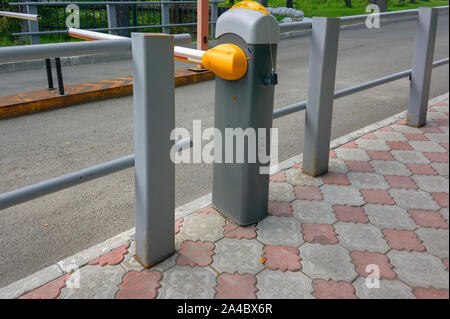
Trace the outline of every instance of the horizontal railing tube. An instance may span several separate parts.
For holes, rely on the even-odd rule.
[[[311,29],[312,23],[305,21],[301,22],[281,23],[280,26],[280,32],[284,32],[304,30]],[[380,18],[402,17],[413,16],[418,16],[418,9],[412,9],[410,10],[391,11],[387,12],[379,13]],[[363,15],[346,16],[340,17],[341,21],[341,24],[348,24],[355,23],[364,22],[370,14],[361,14]],[[439,11],[448,11],[449,6],[442,6],[438,7]]]
[[[290,105],[274,110],[273,114],[273,118],[276,119],[280,117],[306,109],[306,99],[305,101],[301,101],[301,102]]]
[[[88,168],[72,173],[53,178],[39,183],[28,186],[9,192],[0,195],[0,209],[4,209],[51,193],[77,185],[118,171],[134,166],[134,154],[133,154]]]
[[[6,193],[0,194],[0,210],[43,196],[77,185],[117,172],[121,170],[135,166],[135,154],[126,156],[71,173],[57,177],[35,184],[23,187]],[[189,137],[175,142],[176,149],[181,150],[192,147],[192,141]]]
[[[131,39],[127,38],[126,39],[110,40],[101,40],[89,42],[81,42],[61,43],[18,46],[13,46],[0,48],[0,63],[9,62],[15,62],[40,59],[83,55],[96,54],[108,52],[114,52],[131,50]],[[174,43],[177,45],[189,43],[191,42],[191,38],[189,34],[182,34],[178,35],[174,35]]]
[[[334,97],[335,99],[350,95],[361,91],[385,84],[402,78],[409,77],[412,71],[413,70],[409,69],[404,71],[370,81],[363,83],[342,90],[334,91]],[[306,109],[307,101],[305,100],[300,102],[276,109],[273,113],[273,118],[275,119]],[[450,63],[449,62],[449,57],[441,60],[435,61],[431,66],[436,67]]]

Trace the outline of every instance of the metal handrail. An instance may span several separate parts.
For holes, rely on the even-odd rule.
[[[131,39],[127,38],[128,39],[106,40],[100,40],[92,42],[78,42],[64,43],[44,44],[4,47],[0,49],[0,63],[9,62],[14,62],[59,57],[80,55],[95,54],[114,51],[127,51],[131,50]],[[190,34],[179,34],[174,36],[174,43],[177,45],[181,45],[191,43],[192,40]]]

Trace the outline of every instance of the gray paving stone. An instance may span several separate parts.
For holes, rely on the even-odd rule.
[[[374,132],[374,133],[379,139],[383,139],[389,141],[407,141],[408,139],[402,134],[398,132],[386,132],[380,131],[382,132]]]
[[[418,236],[423,242],[428,252],[432,254],[441,258],[449,257],[449,232],[447,228],[447,230],[441,229],[423,228],[419,228],[416,232]]]
[[[113,299],[120,283],[125,272],[120,266],[113,266],[87,265],[74,272],[66,281],[66,287],[61,290],[61,293],[58,299]],[[72,286],[67,283],[70,282]]]
[[[414,230],[417,226],[414,222],[410,217],[406,210],[398,206],[382,205],[368,204],[364,206],[365,213],[366,212],[371,223],[378,227],[383,228],[403,229]]]
[[[448,119],[448,117],[440,112],[428,112],[427,115],[427,120],[438,119]],[[427,126],[431,124],[432,123],[427,123]],[[448,113],[448,108],[447,111]]]
[[[337,204],[355,206],[359,206],[364,204],[365,202],[358,189],[351,186],[326,185],[325,185],[322,185],[321,188],[323,196],[325,201],[331,204]]]
[[[384,253],[390,249],[383,237],[381,230],[373,225],[348,223],[339,222],[334,225],[340,244],[347,248],[351,250],[378,252]]]
[[[447,163],[431,163],[430,165],[439,175],[444,176],[449,176],[449,164]]]
[[[303,239],[301,233],[301,226],[300,222],[296,219],[292,217],[286,217],[268,216],[257,224],[257,239],[265,244],[277,245],[292,246],[298,246],[303,243]]]
[[[234,273],[238,272],[242,274],[246,273],[255,274],[264,268],[263,264],[260,261],[263,255],[263,247],[257,240],[241,240],[234,238],[225,238],[216,243],[217,244],[214,251],[212,267],[220,272]]]
[[[400,280],[406,283],[412,287],[420,287],[427,288],[431,287],[436,288],[448,289],[449,285],[449,274],[445,269],[445,267],[439,258],[426,253],[418,252],[410,252],[395,250],[391,250],[387,255],[394,267],[394,270],[397,274]]]
[[[441,193],[448,192],[449,188],[449,179],[441,176],[418,175],[415,175],[411,177],[416,183],[419,187],[421,189],[427,192],[436,192]]]
[[[192,214],[188,216],[184,217],[184,224],[181,230],[178,234],[183,240],[190,240],[197,241],[195,240],[209,241],[213,242],[223,237],[223,228],[225,221],[223,217],[220,214],[215,213],[211,214]]]
[[[302,271],[312,278],[316,279],[318,278],[327,280],[332,279],[336,281],[342,280],[350,282],[358,276],[351,261],[351,258],[348,250],[339,245],[326,245],[306,243],[299,248],[302,260],[301,262],[303,266]]]
[[[161,287],[158,292],[157,299],[212,299],[215,292],[214,288],[217,275],[210,267],[184,267],[176,265],[164,273],[161,282]]]
[[[370,158],[365,150],[357,148],[339,148],[335,150],[335,151],[339,159],[345,160],[364,161],[368,161],[371,159]]]
[[[278,201],[291,201],[295,199],[295,195],[293,191],[293,187],[291,184],[284,182],[270,182],[269,187],[269,200]]]
[[[376,172],[382,175],[388,175],[407,176],[411,175],[411,173],[403,163],[399,163],[395,161],[373,160],[370,162],[375,171]]]
[[[311,294],[313,290],[312,285],[312,280],[301,272],[286,272],[265,270],[256,276],[257,278],[257,287],[259,290],[257,293],[258,298],[265,299],[311,299],[315,298]]]
[[[423,152],[446,152],[446,150],[437,143],[436,142],[428,141],[410,141],[409,144],[416,150]]]
[[[420,129],[412,127],[405,125],[399,125],[395,124],[391,126],[394,130],[394,131],[402,133],[412,133],[421,134],[424,132],[420,130]]]
[[[393,198],[396,204],[406,209],[415,209],[434,210],[438,210],[440,207],[433,199],[430,194],[419,190],[418,191],[414,190],[396,189],[390,189],[389,192]]]
[[[340,173],[346,173],[349,171],[347,166],[343,160],[338,158],[330,158],[329,161],[328,170],[329,172]]]
[[[379,288],[367,288],[372,286],[366,284],[367,278],[359,277],[353,284],[356,291],[356,295],[362,299],[416,299],[412,291],[412,288],[398,280],[391,280],[381,279],[379,282]]]
[[[313,201],[301,200],[297,200],[292,203],[293,214],[301,223],[305,222],[316,223],[323,223],[332,224],[337,220],[335,215],[333,211],[332,205],[322,201]]]
[[[448,134],[444,134],[428,133],[423,134],[431,141],[437,143],[448,143],[449,139]]]
[[[427,164],[431,162],[422,154],[424,153],[414,150],[392,150],[391,153],[397,161],[404,163],[412,163]]]
[[[359,148],[367,150],[376,150],[389,151],[390,147],[388,146],[384,140],[378,139],[359,139],[355,142],[359,147]]]
[[[303,173],[301,169],[297,168],[291,168],[286,171],[286,175],[287,179],[288,182],[299,186],[319,186],[323,184],[323,180],[322,177],[317,177],[315,178]]]
[[[358,189],[381,189],[385,190],[390,187],[383,176],[379,174],[374,173],[360,172],[351,172],[347,174],[353,186]]]

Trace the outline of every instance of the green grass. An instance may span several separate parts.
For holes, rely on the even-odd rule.
[[[369,2],[368,0],[352,0],[352,8],[346,7],[344,0],[294,0],[294,8],[304,11],[306,17],[320,16],[331,17],[348,16],[350,15],[365,14],[365,9]],[[16,32],[20,32],[20,23],[16,20],[8,18],[0,18],[0,46],[5,46],[29,44],[28,37],[24,37],[20,40],[16,37],[12,37],[9,33]],[[426,1],[422,0],[418,0],[414,3],[410,3],[410,0],[388,0],[388,11],[414,9],[420,7],[428,7],[449,5],[449,0],[432,0]],[[70,42],[80,40],[63,35],[46,35],[41,37],[41,43]],[[269,0],[269,6],[274,7],[286,6],[286,0]],[[141,12],[138,10],[138,21],[141,22]],[[88,18],[83,16],[84,12],[82,10],[81,15],[81,20]],[[158,29],[152,29],[153,32],[158,32]],[[151,21],[145,21],[143,22],[151,24]],[[65,16],[63,11],[60,16]],[[55,17],[46,17],[52,19]],[[106,19],[104,16],[102,20]],[[235,3],[239,1],[235,0]]]
[[[369,2],[368,0],[352,0],[352,8],[346,7],[344,0],[294,0],[294,8],[304,11],[306,17],[320,16],[329,17],[336,17],[362,14],[366,14],[365,9]],[[388,0],[388,11],[415,9],[421,7],[429,7],[449,5],[449,0],[434,0],[424,1],[416,0],[416,3],[410,3],[410,0],[406,0],[402,2],[399,0]],[[269,0],[269,6],[274,7],[286,6],[286,0]]]

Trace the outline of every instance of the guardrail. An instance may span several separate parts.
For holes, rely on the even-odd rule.
[[[136,174],[136,236],[138,257],[144,265],[150,265],[170,255],[173,250],[173,214],[164,214],[160,212],[174,212],[174,165],[170,158],[169,150],[176,151],[192,146],[192,141],[188,138],[172,144],[167,138],[174,125],[174,95],[172,53],[174,44],[170,37],[161,37],[135,33],[131,40],[102,40],[91,42],[40,45],[8,48],[0,48],[0,62],[101,52],[112,50],[129,50],[131,45],[132,50],[135,154],[131,155],[6,193],[0,195],[0,210],[29,200],[134,166]],[[422,8],[406,13],[398,13],[394,15],[416,15],[418,19],[412,68],[339,91],[334,91],[340,24],[341,18],[314,18],[310,24],[312,31],[310,50],[308,100],[274,110],[274,119],[302,110],[307,110],[305,124],[305,141],[303,161],[303,170],[308,174],[315,176],[325,173],[328,169],[333,100],[338,98],[404,78],[410,77],[410,87],[407,124],[417,127],[425,124],[432,68],[450,63],[448,58],[433,62],[438,15],[439,11],[449,8]],[[288,27],[294,30],[304,29],[306,24],[301,22]]]
[[[16,32],[11,34],[15,36],[29,36],[31,44],[39,44],[41,35],[65,34],[67,27],[65,23],[66,17],[65,8],[72,3],[80,7],[80,24],[79,28],[94,31],[107,31],[112,34],[117,34],[128,36],[127,32],[131,31],[162,32],[167,34],[176,33],[195,33],[197,22],[197,1],[184,0],[180,1],[59,1],[40,1],[9,2],[9,6],[25,6],[29,16],[40,14],[42,21],[29,21],[29,32]],[[209,16],[209,23],[211,27],[211,34],[214,34],[215,25],[220,12],[218,5],[224,0],[209,0],[210,5]],[[118,18],[120,9],[120,15],[128,17],[125,22]]]

